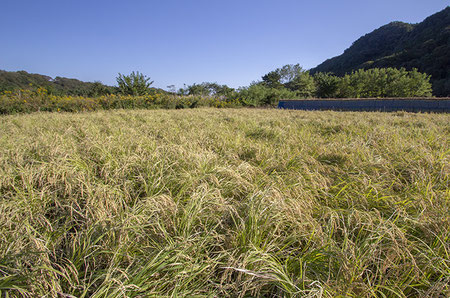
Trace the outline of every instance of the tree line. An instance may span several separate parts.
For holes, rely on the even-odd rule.
[[[428,97],[432,95],[430,76],[419,72],[415,69],[408,71],[403,68],[398,69],[392,68],[377,68],[366,70],[358,70],[340,77],[329,73],[318,73],[311,75],[309,71],[305,70],[298,64],[291,64],[276,69],[262,76],[261,80],[253,83],[249,86],[236,89],[215,83],[208,83],[194,84],[178,90],[178,94],[201,95],[231,97],[239,100],[245,105],[255,106],[268,105],[275,105],[279,99],[314,98],[373,98],[396,97]]]
[[[113,87],[104,85],[99,82],[87,83],[72,79],[58,78],[51,80],[47,77],[39,75],[31,75],[22,71],[26,78],[30,76],[34,79],[32,86],[39,84],[47,89],[50,94],[60,95],[64,94],[91,97],[114,94],[138,96],[149,94],[160,94],[184,96],[202,96],[215,97],[239,103],[245,106],[253,106],[276,105],[279,99],[318,98],[359,98],[408,97],[427,97],[433,95],[429,75],[420,72],[416,69],[411,70],[391,68],[375,68],[366,70],[360,69],[341,76],[337,76],[331,73],[324,73],[318,72],[313,75],[298,64],[289,64],[269,72],[261,77],[260,81],[254,81],[248,86],[235,89],[225,85],[212,82],[195,83],[176,90],[171,86],[172,90],[168,91],[150,87],[154,83],[147,76],[139,72],[133,72],[129,75],[119,74],[116,79],[118,85]],[[7,90],[0,79],[0,91]],[[29,81],[25,80],[19,81],[23,85]]]

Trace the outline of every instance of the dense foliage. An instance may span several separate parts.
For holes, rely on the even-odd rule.
[[[268,109],[198,109],[194,110],[129,110],[73,114],[43,113],[0,116],[0,297],[450,297],[450,269],[449,246],[450,233],[449,166],[450,119],[448,114],[321,112],[292,111]]]
[[[313,77],[306,71],[302,70],[298,65],[287,65],[270,72],[262,77],[262,81],[246,89],[244,89],[245,93],[251,93],[248,97],[260,103],[272,104],[273,97],[286,99],[297,98],[334,98],[403,97],[424,97],[432,95],[429,75],[418,72],[416,68],[408,72],[405,68],[398,69],[390,68],[362,70],[362,69],[353,72],[342,77],[335,76],[329,73],[316,73]]]
[[[332,81],[331,86],[337,81],[338,89],[334,97],[347,98],[391,97],[424,97],[431,96],[432,92],[429,77],[425,74],[418,72],[416,68],[411,71],[407,71],[403,69],[386,68],[382,69],[374,68],[375,69],[364,70],[360,69],[344,76],[340,78],[335,77],[336,81]],[[318,89],[331,91],[330,82],[326,82],[324,87],[323,85]],[[323,78],[316,83],[323,83]],[[328,96],[333,94],[326,94]]]
[[[88,111],[104,109],[133,108],[147,109],[166,108],[225,107],[254,106],[276,106],[280,99],[290,99],[320,97],[350,97],[354,98],[375,97],[422,97],[431,95],[431,87],[428,76],[415,70],[411,71],[392,69],[381,69],[359,70],[341,78],[330,74],[318,73],[312,76],[297,65],[287,65],[262,77],[262,81],[253,83],[248,87],[236,89],[214,83],[194,84],[178,91],[178,94],[165,92],[160,93],[149,87],[148,78],[139,73],[128,76],[119,76],[117,81],[121,80],[118,94],[108,94],[100,96],[56,96],[44,88],[30,89],[21,89],[0,93],[0,114],[23,113],[39,111]],[[285,72],[294,68],[295,72]]]
[[[433,94],[437,96],[450,96],[450,6],[445,9],[427,18],[421,23],[412,25],[400,22],[394,22],[384,26],[362,37],[356,41],[341,55],[327,60],[311,70],[312,74],[319,72],[331,72],[340,76],[358,69],[383,68],[405,68],[409,70],[416,68],[421,72],[431,75],[431,80],[433,87]]]

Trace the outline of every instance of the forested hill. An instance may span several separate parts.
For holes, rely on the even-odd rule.
[[[409,70],[415,68],[430,75],[433,86],[433,94],[437,96],[450,96],[450,6],[427,18],[423,22],[416,24],[409,24],[401,22],[395,22],[385,25],[358,39],[341,55],[327,60],[315,68],[311,69],[311,73],[322,72],[331,72],[337,75],[343,75],[357,69],[362,69],[392,67],[397,68],[404,67]]]
[[[51,93],[57,95],[70,95],[93,96],[108,94],[114,92],[114,87],[107,86],[99,82],[85,82],[75,79],[60,77],[53,78],[45,75],[29,73],[25,71],[12,72],[0,70],[0,92],[5,91],[10,91],[20,89],[31,89],[41,87],[46,89]]]

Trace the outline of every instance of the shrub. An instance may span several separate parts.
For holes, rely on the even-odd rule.
[[[239,91],[239,97],[242,104],[246,106],[275,106],[280,99],[293,99],[298,97],[297,93],[284,88],[283,89],[271,88],[261,84],[254,84],[246,88],[241,88]]]
[[[149,92],[150,85],[154,82],[152,81],[149,82],[150,78],[147,77],[141,73],[133,71],[130,75],[126,76],[119,73],[118,77],[116,79],[121,93],[127,95],[144,95]]]

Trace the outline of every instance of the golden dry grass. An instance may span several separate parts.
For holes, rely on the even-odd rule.
[[[449,296],[450,269],[449,150],[450,118],[448,114],[317,112],[251,109],[195,109],[191,110],[124,110],[75,114],[41,113],[0,117],[0,296],[108,297],[113,296],[287,296],[334,297],[338,295],[353,296]]]

